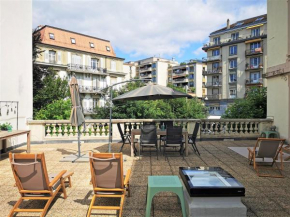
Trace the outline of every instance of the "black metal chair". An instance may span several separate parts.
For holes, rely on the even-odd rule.
[[[166,132],[166,138],[164,146],[164,150],[165,160],[167,157],[166,153],[166,148],[173,148],[176,150],[177,147],[181,148],[178,151],[183,157],[184,160],[183,142],[182,128],[181,126],[177,126],[175,127],[167,127]],[[175,151],[169,151],[172,152],[177,152]]]
[[[136,156],[137,152],[137,150],[135,146],[135,141],[133,141],[133,144],[131,142],[131,135],[129,133],[125,134],[124,134],[122,130],[121,125],[120,123],[117,123],[118,130],[120,134],[122,141],[123,144],[122,145],[119,152],[122,152],[123,147],[126,143],[127,139],[128,141],[128,142],[130,145],[133,145],[134,151],[134,155]]]
[[[168,126],[169,127],[173,127],[173,121],[160,121],[160,123],[159,128],[162,129],[164,125],[164,130],[166,130]],[[166,136],[162,135],[160,137],[160,152],[161,150],[161,142],[165,143],[166,139]]]
[[[193,133],[190,137],[189,135],[188,142],[188,143],[192,145],[193,150],[200,156],[199,150],[198,149],[196,145],[196,140],[200,124],[198,122],[197,124],[196,122],[195,127],[193,131]]]
[[[157,136],[157,132],[156,125],[146,125],[145,127],[144,125],[142,129],[141,127],[141,133],[140,140],[139,145],[140,143],[139,150],[140,152],[139,157],[143,151],[144,153],[143,148],[150,148],[150,155],[151,153],[151,148],[156,148],[157,160],[158,158],[158,151]]]
[[[146,126],[156,126],[156,122],[143,122],[143,127]]]

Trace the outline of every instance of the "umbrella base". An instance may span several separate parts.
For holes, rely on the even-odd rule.
[[[78,154],[70,154],[72,155],[65,156],[59,161],[62,162],[73,162],[71,163],[78,162],[88,162],[89,160],[89,155],[87,154],[81,154],[79,157]]]

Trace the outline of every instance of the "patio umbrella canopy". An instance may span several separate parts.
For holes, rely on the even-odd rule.
[[[167,99],[171,99],[187,97],[188,98],[193,98],[191,95],[181,92],[174,90],[171,88],[159,85],[157,85],[149,84],[149,85],[133,90],[117,97],[113,99],[113,101],[117,101],[117,100],[121,101],[138,100],[150,100]]]

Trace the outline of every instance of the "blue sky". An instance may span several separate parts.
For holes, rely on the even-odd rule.
[[[200,59],[206,55],[201,49],[203,44],[207,42],[209,33],[224,26],[229,17],[231,24],[239,20],[265,14],[267,10],[266,0],[155,0],[146,0],[141,1],[137,0],[107,0],[105,1],[93,0],[88,1],[80,0],[81,1],[69,0],[47,1],[33,0],[33,27],[40,25],[49,25],[110,40],[118,57],[125,57],[125,62],[143,59],[147,57],[158,56],[171,59],[173,57],[180,62],[191,59]]]

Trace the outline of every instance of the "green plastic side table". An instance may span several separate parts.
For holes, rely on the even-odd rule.
[[[279,135],[280,134],[276,131],[262,131],[261,136],[262,138],[264,133],[265,137],[266,138],[280,138]]]
[[[178,195],[181,204],[183,217],[186,217],[185,204],[184,200],[183,187],[178,177],[179,176],[149,176],[148,179],[147,201],[146,212],[146,217],[150,217],[151,207],[151,205],[154,195],[160,192],[172,192]]]

